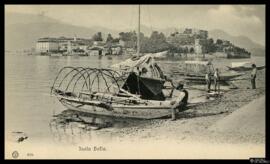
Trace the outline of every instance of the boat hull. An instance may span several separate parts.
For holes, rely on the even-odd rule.
[[[198,83],[206,84],[206,81],[204,76],[186,76],[184,79],[189,82]],[[230,80],[240,76],[242,76],[242,74],[236,74],[234,75],[222,75],[220,76],[220,80],[218,80],[222,83],[226,83],[227,81],[231,81]],[[212,77],[211,79],[212,83],[214,81]]]
[[[235,68],[227,66],[229,70],[238,71],[250,71],[254,68],[250,67],[233,67]],[[261,70],[265,68],[265,66],[260,66],[256,68],[258,69],[256,70]]]
[[[94,105],[85,104],[80,102],[71,102],[68,100],[64,99],[60,99],[60,102],[68,109],[92,114],[97,115],[101,115],[115,117],[129,118],[150,119],[160,118],[164,117],[168,117],[170,114],[170,107],[168,106],[159,106],[161,107],[155,106],[140,106],[132,105],[134,106],[121,105],[123,106],[112,105],[113,110],[109,110],[105,108]]]

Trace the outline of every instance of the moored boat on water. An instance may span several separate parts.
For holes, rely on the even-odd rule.
[[[215,70],[215,69],[211,61],[207,60],[193,60],[189,61],[185,61],[184,64],[184,70],[181,72],[174,72],[174,74],[183,75],[184,79],[188,82],[199,83],[205,83],[205,77],[206,73],[210,73],[212,77]],[[225,83],[235,78],[243,75],[242,73],[232,72],[220,72],[220,82]],[[212,79],[213,81],[213,78]]]
[[[232,61],[231,66],[227,66],[228,69],[231,70],[240,72],[243,71],[248,71],[252,70],[252,62],[233,62]],[[257,70],[261,70],[265,68],[265,66],[257,66],[257,68],[256,66]]]

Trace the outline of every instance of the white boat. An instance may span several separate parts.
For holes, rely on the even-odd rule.
[[[238,71],[248,71],[252,70],[252,64],[254,63],[250,62],[233,62],[232,61],[231,66],[227,66],[227,67],[229,70]],[[256,66],[257,70],[261,70],[265,68],[265,66]]]

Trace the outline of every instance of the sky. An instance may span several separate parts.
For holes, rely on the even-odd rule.
[[[243,35],[262,45],[265,45],[265,5],[141,5],[141,24],[150,27],[154,30],[162,29],[168,27],[183,28],[187,27],[203,29],[207,30],[220,29],[232,35],[236,36]],[[39,14],[43,13],[44,15],[61,21],[67,23],[75,25],[87,27],[98,26],[106,27],[119,30],[133,29],[137,27],[138,21],[138,5],[5,5],[5,12],[12,12],[34,14]]]

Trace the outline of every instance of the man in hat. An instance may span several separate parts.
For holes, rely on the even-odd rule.
[[[184,89],[183,88],[183,84],[180,82],[178,82],[178,84],[176,88],[177,94],[172,100],[171,103],[172,107],[171,105],[171,120],[174,121],[176,120],[176,114],[177,110],[180,111],[180,110],[184,110],[187,104],[188,98],[188,92]]]

